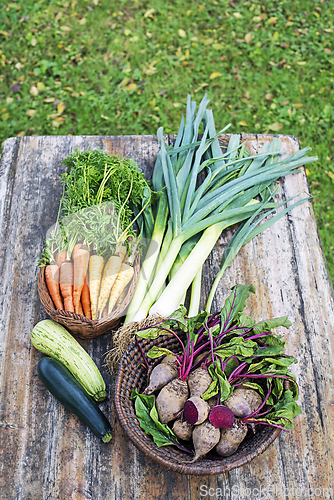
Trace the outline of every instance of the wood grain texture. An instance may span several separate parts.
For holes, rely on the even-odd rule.
[[[256,319],[287,315],[294,325],[288,330],[284,330],[290,352],[300,360],[293,368],[300,386],[300,401],[303,411],[291,433],[283,433],[268,450],[248,464],[223,476],[200,478],[168,472],[147,459],[127,439],[115,416],[112,394],[113,381],[103,365],[103,355],[110,347],[110,335],[81,342],[100,368],[109,390],[108,399],[100,406],[110,420],[114,436],[111,444],[103,444],[45,390],[37,376],[37,364],[41,355],[31,345],[29,340],[31,329],[44,315],[37,294],[37,262],[47,229],[55,222],[61,191],[59,179],[63,171],[62,160],[76,148],[104,148],[110,153],[133,157],[149,177],[159,148],[155,136],[85,137],[15,137],[5,142],[0,167],[0,438],[0,498],[6,500],[87,499],[102,500],[117,499],[176,500],[226,497],[235,499],[254,498],[262,488],[262,498],[286,499],[305,498],[333,498],[333,434],[334,422],[333,355],[334,307],[333,292],[324,260],[311,202],[304,203],[244,247],[227,271],[217,291],[213,306],[215,310],[221,307],[232,286],[237,283],[254,283],[257,292],[249,301],[246,311]],[[203,276],[203,305],[231,233],[227,230],[221,236],[206,264]],[[276,200],[282,200],[308,189],[306,174],[302,172],[283,179]],[[255,152],[273,136],[245,136],[241,137]],[[285,155],[298,149],[297,139],[281,135]]]

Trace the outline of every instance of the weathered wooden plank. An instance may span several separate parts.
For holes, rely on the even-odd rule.
[[[0,489],[6,499],[119,499],[127,498],[164,499],[204,498],[205,487],[234,493],[233,498],[246,498],[245,491],[267,487],[272,490],[272,498],[297,498],[292,488],[300,488],[307,498],[317,488],[332,488],[333,438],[333,342],[332,333],[334,325],[332,290],[324,262],[311,203],[304,204],[242,249],[220,284],[213,307],[219,309],[234,283],[254,282],[258,293],[249,301],[248,312],[259,319],[287,314],[294,326],[285,332],[290,350],[301,362],[293,367],[301,386],[301,398],[304,414],[298,418],[292,433],[282,435],[265,453],[247,465],[224,476],[199,478],[183,476],[163,470],[145,457],[129,442],[116,419],[112,399],[112,379],[103,366],[103,355],[110,347],[110,337],[106,336],[83,343],[100,368],[110,390],[108,400],[100,406],[109,417],[114,431],[113,444],[104,445],[52,398],[38,381],[36,368],[40,354],[30,345],[29,337],[32,327],[43,315],[37,295],[36,280],[36,266],[47,228],[55,221],[61,191],[59,179],[62,170],[61,161],[76,148],[106,148],[109,153],[133,157],[147,174],[151,173],[158,147],[155,137],[54,137],[13,138],[5,143],[0,169],[0,361],[0,437],[1,441],[0,460],[3,465],[0,480]],[[229,235],[227,231],[222,236],[207,262],[204,278],[203,304]],[[306,175],[302,173],[287,178],[282,182],[278,200],[308,189]],[[243,136],[255,150],[272,136]],[[299,145],[292,137],[282,137],[285,152],[292,152]]]

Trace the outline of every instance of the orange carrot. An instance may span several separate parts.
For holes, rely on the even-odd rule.
[[[73,290],[73,303],[75,312],[79,314],[79,305],[84,282],[88,267],[90,254],[86,247],[80,244],[80,247],[75,249],[72,254],[73,260],[74,283]]]
[[[84,315],[84,314],[83,310],[82,305],[80,300],[77,314]]]
[[[63,310],[63,305],[60,293],[59,282],[59,268],[56,264],[52,264],[45,267],[45,277],[47,286],[51,297],[53,301],[56,308],[57,309]]]
[[[56,257],[56,262],[59,268],[61,267],[62,263],[66,261],[67,257],[67,251],[65,250],[60,253],[58,251]]]
[[[90,293],[88,283],[88,272],[87,274],[84,281],[84,285],[82,290],[81,299],[84,314],[87,318],[92,319],[91,312]]]
[[[64,302],[64,310],[74,312],[73,297],[73,265],[70,260],[66,260],[62,265],[60,269],[60,288]]]
[[[79,243],[75,245],[73,249],[71,257],[73,262],[74,260],[74,259],[76,256],[78,252],[78,250],[80,250],[83,246],[84,248],[84,244],[80,243]]]

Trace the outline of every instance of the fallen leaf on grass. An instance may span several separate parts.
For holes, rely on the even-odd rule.
[[[36,110],[35,109],[31,109],[27,111],[26,114],[28,116],[32,118],[35,116],[36,112]]]
[[[248,123],[244,121],[239,121],[239,123],[238,121],[239,125],[244,126],[248,126]]]
[[[234,11],[233,16],[237,18],[242,18],[243,17],[241,13],[237,12],[235,12]]]
[[[84,25],[86,22],[86,18],[82,18],[79,22],[80,25]]]
[[[144,15],[144,18],[151,17],[152,19],[152,15],[155,11],[155,9],[154,8],[150,8],[152,9],[147,10]]]
[[[334,173],[329,171],[325,171],[326,174],[333,180],[334,180]]]
[[[56,99],[53,97],[51,98],[47,98],[43,99],[43,102],[47,103],[51,103],[55,102]]]
[[[129,83],[131,84],[128,84],[126,88],[128,91],[132,91],[136,89],[137,88],[137,84],[133,83]]]
[[[269,129],[273,131],[277,131],[281,130],[284,126],[283,124],[278,122],[274,122],[274,123],[268,126]]]
[[[186,33],[183,29],[179,29],[178,32],[179,36],[183,38],[186,37]]]
[[[59,115],[62,114],[66,107],[65,103],[64,102],[60,102],[57,106],[57,111]]]
[[[222,76],[222,74],[218,72],[213,72],[212,74],[211,72],[210,79],[214,79],[220,76]]]
[[[253,38],[251,33],[247,33],[245,36],[245,41],[248,43],[250,43],[252,39]]]
[[[14,99],[11,97],[7,97],[6,99],[6,103],[9,105],[13,103]]]
[[[36,86],[32,86],[30,89],[30,94],[35,97],[37,96],[39,92],[37,87]]]

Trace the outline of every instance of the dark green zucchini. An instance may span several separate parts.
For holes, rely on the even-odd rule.
[[[73,413],[84,423],[89,427],[92,432],[104,442],[108,442],[112,437],[110,424],[93,399],[88,394],[63,364],[55,358],[48,357],[44,357],[39,361],[38,368],[38,374],[41,381],[56,399],[66,408]]]

